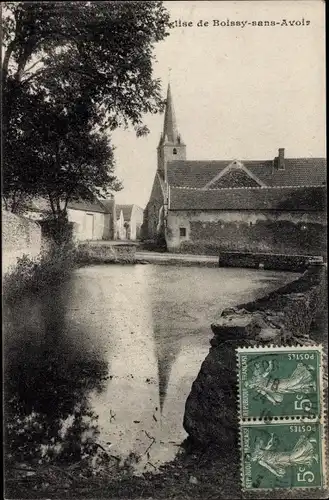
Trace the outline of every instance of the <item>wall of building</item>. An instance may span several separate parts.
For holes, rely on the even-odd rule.
[[[158,170],[163,177],[163,178],[167,179],[167,166],[168,162],[182,160],[186,160],[186,145],[178,143],[168,143],[164,144],[158,148]]]
[[[326,223],[324,214],[317,212],[310,213],[302,212],[284,212],[268,211],[264,212],[240,211],[169,211],[167,221],[166,238],[168,250],[175,250],[189,247],[189,243],[198,245],[210,243],[219,249],[224,250],[288,253],[305,253],[313,255],[326,253]]]
[[[105,220],[105,213],[90,212],[86,212],[82,210],[68,209],[68,217],[69,221],[74,223],[74,236],[77,240],[81,241],[90,239],[88,230],[87,225],[87,215],[93,216],[93,233],[91,239],[98,240],[102,239],[104,235],[104,231],[109,223],[108,217],[107,215]],[[107,225],[104,223],[107,222]]]
[[[164,203],[164,198],[158,174],[156,174],[153,185],[149,202],[147,208],[145,221],[147,224],[147,239],[155,239],[159,236],[157,229],[158,227],[160,210]]]
[[[127,238],[127,231],[125,225],[125,223],[122,210],[121,210],[119,218],[117,220],[117,226],[116,231],[117,231],[116,235],[116,239],[121,240],[126,240]]]
[[[132,211],[129,230],[129,239],[131,240],[135,240],[140,238],[141,232],[141,228],[143,221],[143,210],[139,207],[135,205],[134,205],[132,209]]]
[[[31,258],[38,256],[41,250],[41,228],[38,223],[25,218],[3,210],[2,215],[2,261],[3,271],[7,272],[11,266],[15,265],[18,258],[22,257],[24,254]]]
[[[106,240],[110,240],[114,239],[113,234],[114,234],[113,225],[113,218],[112,214],[104,214],[104,229],[102,239]]]

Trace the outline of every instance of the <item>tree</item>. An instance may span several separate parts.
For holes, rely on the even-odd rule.
[[[163,40],[167,34],[169,16],[160,1],[101,2],[21,2],[5,3],[8,13],[4,21],[3,37],[6,48],[2,65],[5,95],[4,124],[8,123],[19,87],[47,87],[50,91],[55,77],[62,87],[70,87],[72,95],[87,93],[92,101],[98,105],[99,120],[113,129],[122,124],[132,123],[138,133],[143,133],[142,118],[143,114],[157,112],[162,105],[160,81],[152,77],[153,48],[155,43]]]
[[[4,57],[2,62],[3,118],[4,194],[13,200],[12,209],[17,210],[23,197],[39,195],[48,196],[54,214],[61,215],[70,200],[77,198],[88,199],[111,187],[119,188],[114,173],[113,149],[105,132],[131,123],[138,135],[148,133],[142,118],[145,113],[155,113],[163,108],[160,81],[152,77],[153,45],[166,37],[169,15],[160,2],[21,2],[5,3],[5,17],[3,25]]]
[[[65,212],[69,201],[78,199],[91,200],[102,194],[106,194],[108,189],[117,189],[121,187],[114,174],[114,160],[113,149],[107,135],[94,129],[92,122],[86,120],[84,103],[75,102],[64,107],[59,95],[56,105],[42,100],[38,102],[34,99],[34,110],[30,112],[28,120],[21,119],[19,133],[11,138],[10,144],[15,146],[14,153],[9,151],[4,160],[4,195],[19,192],[20,182],[26,187],[29,194],[48,198],[53,215]],[[29,121],[33,116],[33,123]]]

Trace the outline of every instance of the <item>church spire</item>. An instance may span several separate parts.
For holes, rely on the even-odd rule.
[[[159,144],[157,149],[158,163],[158,167],[157,169],[163,180],[167,181],[167,163],[174,161],[186,160],[186,146],[183,142],[181,137],[177,129],[176,120],[173,103],[171,92],[170,83],[168,85],[163,130],[161,134]]]
[[[163,134],[163,138],[167,141],[171,143],[176,143],[178,137],[176,120],[171,91],[170,83],[168,84],[167,95],[165,112],[164,121]]]

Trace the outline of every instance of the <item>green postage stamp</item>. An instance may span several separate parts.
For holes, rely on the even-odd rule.
[[[323,445],[322,426],[319,422],[306,423],[281,421],[273,423],[261,424],[259,422],[242,425],[241,433],[243,489],[300,488],[322,488],[324,484],[324,473],[322,449]]]
[[[321,346],[285,347],[271,347],[238,348],[237,353],[238,373],[242,485],[244,490],[312,488],[324,488],[326,472],[322,375],[322,350]]]
[[[292,417],[299,418],[320,416],[322,403],[322,363],[321,349],[316,347],[276,348],[252,348],[238,350],[239,395],[240,401],[240,417],[244,419],[253,418],[263,419],[278,417]]]

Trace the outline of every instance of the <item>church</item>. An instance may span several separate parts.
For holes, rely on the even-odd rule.
[[[194,252],[241,251],[319,255],[326,253],[326,158],[286,158],[285,148],[279,148],[274,158],[263,160],[244,160],[240,159],[203,161],[187,160],[186,146],[177,128],[171,89],[169,83],[167,93],[163,129],[157,149],[157,167],[149,200],[144,213],[144,238],[155,241],[165,240],[168,251]]]

